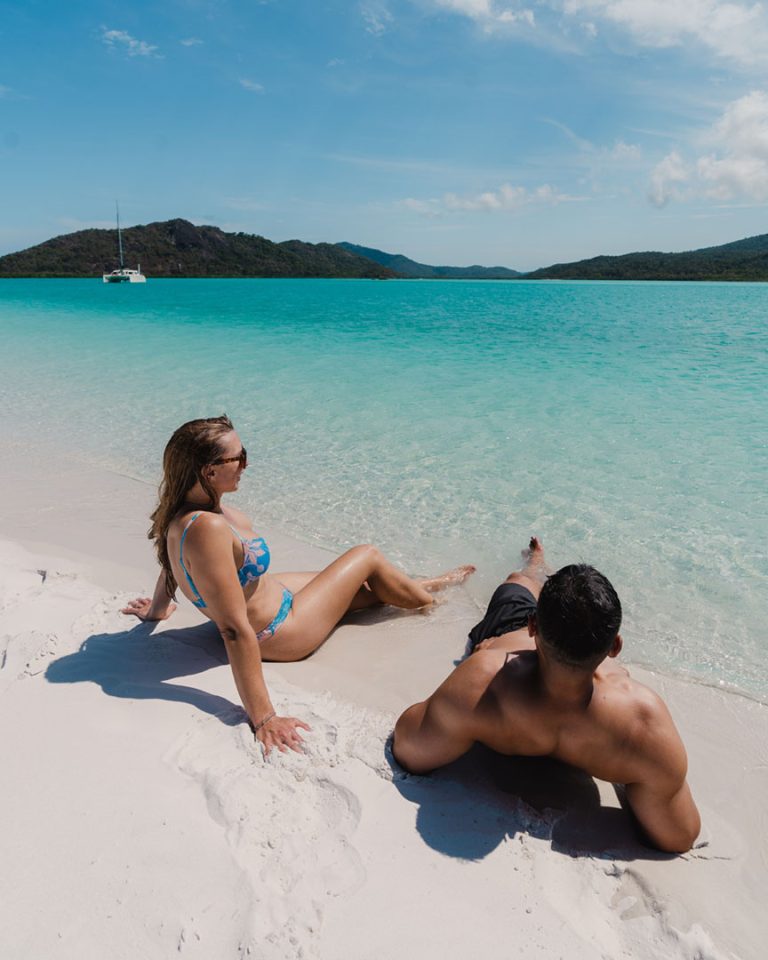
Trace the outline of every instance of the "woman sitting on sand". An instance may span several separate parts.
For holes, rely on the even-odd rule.
[[[373,545],[354,546],[320,572],[269,574],[270,552],[264,539],[255,535],[249,519],[239,511],[220,502],[223,495],[237,490],[248,457],[228,417],[192,420],[175,431],[164,451],[163,477],[149,535],[154,540],[161,571],[152,599],[139,597],[121,611],[144,620],[166,620],[176,607],[173,600],[177,586],[221,631],[239,693],[256,735],[267,754],[273,746],[299,750],[302,739],[298,728],[310,729],[297,718],[276,716],[262,675],[262,660],[298,661],[318,649],[346,612],[384,603],[411,610],[431,605],[433,591],[465,580],[475,569],[465,565],[431,580],[413,580],[389,563]]]

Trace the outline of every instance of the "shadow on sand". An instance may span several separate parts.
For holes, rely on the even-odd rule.
[[[406,775],[391,755],[391,740],[386,748],[395,786],[404,798],[418,806],[417,829],[428,846],[456,859],[481,860],[508,838],[526,834],[550,841],[552,849],[565,855],[627,860],[659,860],[673,857],[645,847],[638,838],[631,815],[622,809],[602,806],[595,780],[573,767],[545,758],[506,758],[478,744],[460,760],[426,777]],[[233,727],[248,720],[242,707],[227,699],[194,687],[168,682],[227,664],[226,652],[216,626],[209,623],[154,634],[155,624],[139,623],[130,630],[91,635],[76,652],[51,661],[44,676],[51,683],[96,682],[108,696],[187,703]],[[379,609],[350,615],[359,623],[377,622],[387,616]]]
[[[426,777],[406,775],[392,757],[390,740],[387,752],[397,789],[410,802],[418,805],[417,828],[426,844],[445,855],[468,860],[481,860],[504,841],[524,834],[549,841],[553,850],[569,857],[586,856],[609,860],[669,860],[675,857],[645,846],[640,840],[631,814],[624,809],[602,806],[598,788],[593,778],[578,769],[548,758],[504,757],[478,744],[458,761]],[[619,790],[616,797],[623,803]]]
[[[131,629],[114,633],[95,634],[87,638],[76,652],[52,661],[45,672],[46,679],[52,683],[92,682],[98,684],[107,695],[121,698],[156,699],[187,703],[206,713],[217,717],[226,725],[235,726],[247,720],[244,710],[227,699],[195,688],[165,681],[200,673],[228,662],[222,641],[215,626],[210,623],[152,634],[156,624],[140,623]]]

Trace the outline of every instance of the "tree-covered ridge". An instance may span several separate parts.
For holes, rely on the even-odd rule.
[[[134,269],[140,262],[142,271],[150,278],[167,277],[315,277],[386,278],[394,276],[391,270],[330,243],[310,244],[295,240],[277,244],[262,237],[243,233],[226,233],[215,226],[196,226],[182,218],[127,228],[122,231],[125,265]],[[0,277],[99,277],[119,266],[116,230],[89,229],[57,237],[23,251],[0,257]]]
[[[645,252],[633,253],[620,256],[601,256],[577,262],[558,264],[534,271],[527,275],[529,279],[659,280],[693,280],[768,281],[768,234],[744,239],[723,245],[679,253]]]
[[[400,277],[424,279],[513,279],[522,275],[519,272],[505,267],[485,267],[477,265],[466,267],[436,266],[419,263],[399,254],[390,254],[374,248],[369,248],[343,241],[337,245],[346,250],[374,261],[392,270]]]

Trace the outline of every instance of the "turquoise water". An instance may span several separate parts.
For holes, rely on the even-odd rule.
[[[767,697],[768,498],[765,491],[768,460],[768,286],[760,284],[151,280],[144,287],[107,286],[97,281],[0,281],[0,394],[8,436],[68,446],[80,456],[155,482],[166,437],[186,418],[228,412],[252,457],[240,491],[255,518],[335,548],[372,540],[414,573],[473,560],[481,569],[471,588],[480,602],[512,566],[532,531],[542,536],[554,566],[578,560],[594,563],[614,581],[626,608],[625,639],[630,659]]]

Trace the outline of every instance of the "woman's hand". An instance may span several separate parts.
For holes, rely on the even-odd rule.
[[[153,602],[151,598],[144,597],[132,600],[120,612],[126,615],[133,615],[142,621],[147,622],[164,620],[169,618],[176,608],[177,604],[170,600],[165,610],[160,611],[151,609]]]
[[[293,717],[287,717],[273,716],[271,719],[255,728],[255,737],[262,745],[265,756],[268,756],[272,748],[276,747],[281,753],[289,749],[299,753],[303,752],[301,748],[304,742],[298,728],[310,731],[311,729],[305,722]]]

